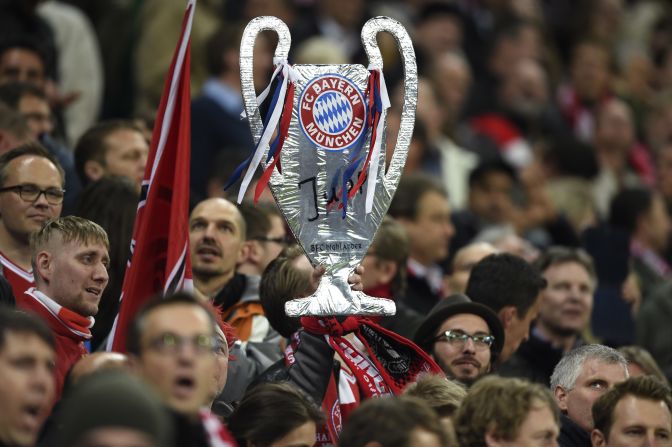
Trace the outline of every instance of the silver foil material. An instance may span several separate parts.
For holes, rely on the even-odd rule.
[[[387,31],[395,37],[402,55],[405,77],[405,89],[400,130],[390,166],[385,173],[385,139],[383,134],[373,211],[365,214],[366,181],[359,192],[349,202],[345,220],[337,207],[327,211],[327,197],[332,177],[339,168],[345,168],[351,148],[338,151],[325,149],[314,142],[320,133],[312,133],[313,140],[307,135],[316,128],[317,120],[306,130],[305,122],[310,121],[304,110],[302,127],[300,106],[307,106],[313,94],[323,80],[315,79],[326,75],[337,94],[354,83],[363,99],[370,71],[361,65],[294,65],[297,76],[292,119],[281,155],[282,174],[275,170],[270,179],[271,190],[291,230],[313,265],[323,264],[327,269],[314,295],[306,298],[295,299],[286,303],[285,309],[288,316],[375,315],[392,315],[396,312],[394,302],[387,299],[370,297],[361,292],[353,292],[346,279],[364,257],[382,219],[386,213],[401,176],[412,134],[417,100],[417,72],[414,49],[410,38],[400,23],[387,17],[375,17],[368,21],[362,29],[362,40],[372,68],[382,68],[382,58],[376,42],[378,32]],[[263,126],[258,109],[253,80],[253,47],[257,34],[264,30],[273,30],[280,36],[274,59],[275,64],[286,60],[292,42],[288,27],[276,17],[256,17],[246,27],[241,43],[240,59],[242,88],[246,111],[255,142],[260,140]],[[354,99],[351,105],[356,104],[360,96],[351,88],[347,94]],[[370,141],[370,128],[364,142],[368,152]],[[351,114],[350,129],[355,133]],[[353,184],[357,179],[358,171],[352,177]],[[337,87],[339,78],[345,83]]]

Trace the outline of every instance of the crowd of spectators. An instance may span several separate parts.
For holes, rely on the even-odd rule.
[[[672,446],[672,69],[672,4],[664,0],[197,0],[191,36],[191,150],[189,240],[194,289],[152,299],[132,320],[124,353],[105,352],[116,317],[157,109],[187,1],[0,0],[0,447],[341,446],[345,447]],[[367,19],[383,14],[402,22],[413,42],[419,75],[414,131],[398,189],[365,257],[348,279],[352,289],[395,301],[397,314],[384,317],[288,317],[283,310],[287,300],[314,294],[325,267],[312,265],[294,239],[270,193],[259,204],[237,203],[222,188],[235,168],[255,147],[247,122],[241,119],[240,41],[246,22],[262,14],[280,17],[291,30],[290,64],[368,64],[359,34]],[[397,139],[404,94],[403,66],[392,36],[378,35],[390,99],[385,138],[388,163]],[[254,49],[254,84],[258,94],[271,78],[276,35],[260,33]]]

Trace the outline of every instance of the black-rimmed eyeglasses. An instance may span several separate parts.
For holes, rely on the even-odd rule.
[[[39,196],[43,194],[50,205],[58,205],[63,202],[65,190],[61,188],[57,188],[53,187],[44,189],[39,188],[37,185],[31,184],[19,184],[21,185],[16,185],[0,188],[0,193],[5,192],[16,192],[23,201],[33,203],[38,200]]]
[[[149,347],[162,354],[176,355],[185,345],[191,346],[197,354],[216,353],[223,348],[222,344],[219,340],[212,336],[204,334],[200,334],[190,337],[184,337],[170,332],[166,332],[150,340]]]
[[[484,350],[490,348],[495,340],[494,336],[487,334],[477,334],[473,335],[460,331],[448,330],[434,338],[434,342],[440,341],[444,341],[458,349],[462,349],[466,345],[467,340],[471,339],[476,350]]]

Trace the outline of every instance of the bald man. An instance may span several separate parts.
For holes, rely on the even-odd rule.
[[[70,372],[69,379],[70,384],[73,385],[79,382],[84,377],[99,371],[108,369],[125,370],[129,370],[129,364],[127,356],[123,354],[115,352],[95,352],[81,358],[72,368]]]
[[[193,278],[195,287],[203,294],[213,300],[236,275],[236,268],[241,256],[245,240],[246,228],[244,220],[236,205],[222,198],[211,198],[200,202],[191,213],[189,224]]]
[[[452,293],[464,293],[468,282],[472,267],[482,259],[491,254],[497,253],[500,251],[488,242],[474,242],[458,250],[453,260],[452,265],[451,274],[446,277],[447,289]]]
[[[236,271],[245,256],[247,230],[245,221],[238,207],[230,201],[220,198],[210,198],[199,203],[192,212],[189,221],[192,267],[194,286],[221,310],[222,319],[234,327],[237,337],[244,342],[268,342],[277,347],[278,355],[280,337],[271,327],[264,315],[264,311],[259,298],[259,277]]]

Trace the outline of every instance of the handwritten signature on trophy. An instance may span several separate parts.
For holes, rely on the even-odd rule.
[[[319,209],[320,209],[318,201],[317,180],[316,175],[303,180],[298,183],[298,187],[301,191],[304,185],[310,185],[310,191],[307,193],[311,195],[309,207],[312,212],[305,215],[307,221],[311,222],[317,220],[320,216]],[[331,205],[337,204],[340,200],[339,195],[333,188],[329,195],[325,192],[322,194],[321,199],[322,209],[328,209],[329,201],[331,200]],[[357,194],[362,195],[368,179],[363,182]],[[354,185],[352,178],[347,181],[348,193]],[[355,178],[359,176],[358,172],[355,177]]]

